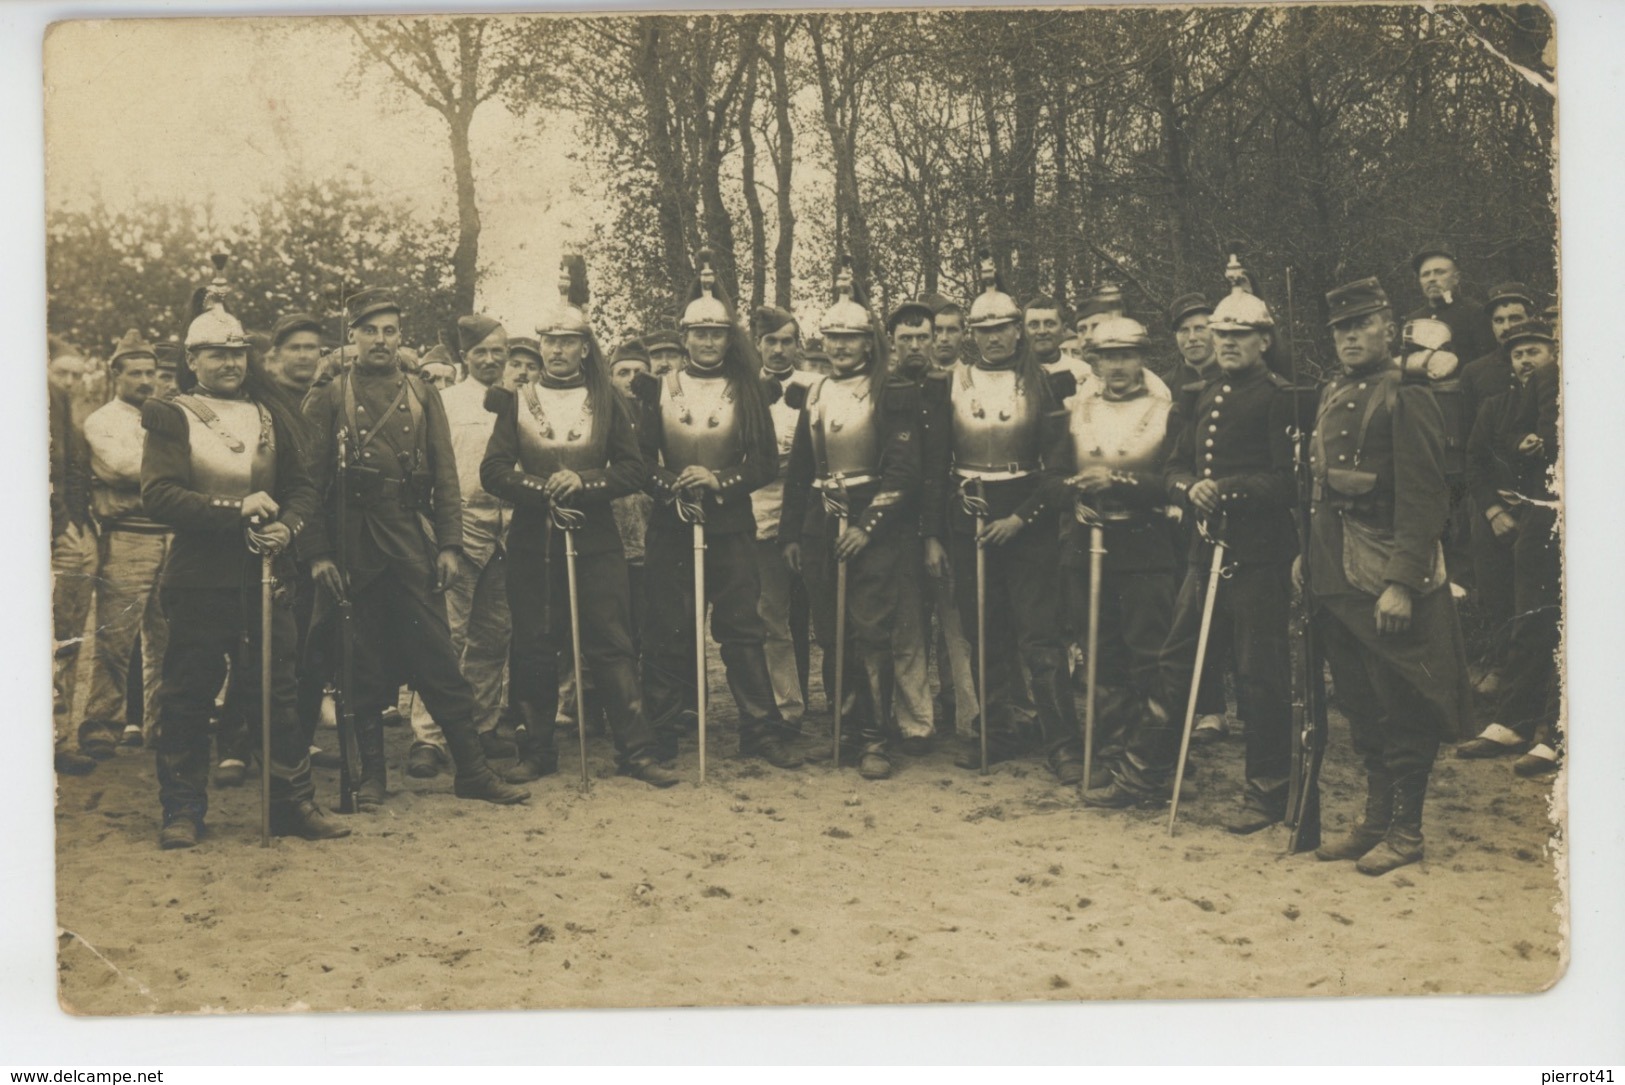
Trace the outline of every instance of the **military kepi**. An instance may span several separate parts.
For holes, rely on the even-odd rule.
[[[273,327],[271,338],[273,346],[280,347],[286,338],[295,332],[310,331],[320,334],[323,326],[312,314],[300,312],[294,312],[282,316]]]
[[[1376,277],[1368,277],[1338,287],[1327,293],[1328,326],[1332,327],[1349,320],[1391,308],[1388,298]]]
[[[1169,327],[1176,331],[1186,318],[1195,313],[1213,313],[1213,307],[1202,293],[1190,293],[1177,298],[1169,308]]]
[[[346,300],[346,319],[349,326],[353,327],[368,317],[381,312],[392,311],[398,314],[402,312],[402,308],[393,291],[378,286],[361,289]]]
[[[1529,341],[1540,341],[1555,345],[1556,340],[1551,325],[1542,319],[1533,319],[1516,325],[1507,333],[1502,345],[1508,349],[1519,343]]]

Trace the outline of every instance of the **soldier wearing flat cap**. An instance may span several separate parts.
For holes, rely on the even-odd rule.
[[[178,373],[184,353],[184,348],[178,340],[171,338],[153,344],[155,360],[155,388],[154,395],[161,399],[171,398],[178,390]]]
[[[1290,653],[1287,639],[1291,563],[1297,552],[1292,444],[1293,405],[1289,384],[1267,366],[1276,324],[1267,305],[1255,295],[1236,290],[1220,302],[1209,317],[1219,370],[1193,399],[1188,415],[1176,416],[1164,475],[1170,496],[1200,528],[1192,534],[1187,567],[1161,657],[1157,711],[1172,718],[1187,701],[1215,540],[1224,543],[1226,571],[1217,592],[1210,636],[1219,659],[1229,655],[1236,678],[1237,713],[1246,721],[1246,784],[1242,801],[1225,822],[1232,833],[1254,833],[1284,818],[1290,763]]]
[[[652,375],[658,378],[663,377],[668,373],[680,370],[687,365],[687,355],[682,336],[674,329],[658,329],[645,334],[642,340],[649,356]]]
[[[1356,860],[1360,872],[1377,875],[1422,858],[1422,803],[1440,742],[1458,733],[1467,694],[1463,637],[1447,581],[1442,543],[1449,507],[1443,463],[1443,418],[1426,381],[1406,377],[1392,355],[1396,330],[1389,299],[1376,279],[1367,278],[1337,288],[1326,295],[1331,337],[1343,371],[1322,389],[1310,454],[1313,483],[1308,551],[1313,615],[1367,780],[1366,809],[1345,838],[1324,844],[1316,853],[1322,860]]]
[[[1512,613],[1507,626],[1505,666],[1499,688],[1495,692],[1492,722],[1476,737],[1456,748],[1458,757],[1483,758],[1524,754],[1513,767],[1521,775],[1536,775],[1556,770],[1560,746],[1557,658],[1561,604],[1561,551],[1557,493],[1553,489],[1552,472],[1558,461],[1557,430],[1559,383],[1555,335],[1545,321],[1533,320],[1517,326],[1502,340],[1512,359],[1515,386],[1482,404],[1469,444],[1468,479],[1487,530],[1511,559]]]
[[[229,669],[245,713],[258,714],[261,681],[260,551],[276,555],[276,576],[285,583],[292,574],[289,547],[316,521],[318,496],[302,461],[295,431],[261,371],[250,362],[244,328],[223,306],[224,280],[218,275],[208,290],[207,307],[190,323],[185,340],[190,389],[173,400],[146,399],[142,420],[147,433],[142,461],[141,503],[148,518],[174,529],[173,541],[161,578],[160,596],[169,625],[155,727],[160,801],[163,813],[160,847],[189,848],[197,843],[206,813],[210,714]],[[307,746],[295,709],[297,631],[289,596],[283,591],[272,600],[271,719],[257,722],[270,731],[272,831],[314,839],[349,835],[315,806]]]
[[[1454,248],[1441,240],[1425,246],[1412,256],[1411,265],[1425,300],[1423,306],[1405,316],[1406,321],[1428,318],[1444,321],[1451,329],[1451,349],[1462,360],[1476,359],[1493,349],[1495,342],[1482,304],[1462,292],[1462,277]]]
[[[1497,343],[1494,349],[1467,362],[1461,373],[1459,403],[1468,445],[1482,405],[1491,399],[1521,385],[1514,377],[1506,339],[1514,328],[1538,315],[1534,292],[1520,282],[1499,283],[1487,299],[1483,307]],[[1474,591],[1481,609],[1495,629],[1503,629],[1514,613],[1512,593],[1513,576],[1510,540],[1496,535],[1473,494],[1470,480],[1466,511],[1468,520]],[[1486,680],[1491,689],[1499,679],[1500,659]],[[1470,476],[1472,469],[1470,462],[1466,466]]]
[[[310,558],[313,578],[331,600],[347,594],[355,607],[354,701],[362,766],[358,803],[375,810],[387,796],[381,715],[396,700],[399,669],[421,696],[430,715],[443,732],[456,770],[454,793],[459,797],[505,804],[522,802],[529,794],[500,780],[487,764],[474,719],[480,709],[453,647],[443,592],[463,572],[463,519],[459,473],[444,405],[437,391],[398,366],[402,309],[391,291],[369,287],[347,299],[346,314],[356,357],[352,367],[307,398],[303,413],[317,435],[311,463],[325,503],[301,550]],[[338,532],[340,502],[344,512],[344,538]],[[424,531],[425,517],[434,525],[432,537]]]

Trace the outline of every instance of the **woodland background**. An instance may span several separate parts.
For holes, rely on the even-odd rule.
[[[203,174],[182,193],[48,207],[49,330],[98,354],[131,325],[155,336],[178,334],[190,289],[208,277],[207,253],[218,243],[231,251],[238,310],[250,327],[266,328],[286,309],[309,308],[338,328],[340,298],[360,282],[396,286],[408,305],[408,341],[428,344],[456,315],[475,310],[492,275],[529,275],[541,300],[557,267],[497,268],[482,256],[482,206],[500,186],[526,185],[524,172],[482,173],[474,125],[494,112],[529,138],[527,154],[568,159],[577,195],[592,211],[569,228],[566,245],[588,255],[598,330],[608,339],[671,323],[702,243],[719,252],[721,278],[742,303],[821,310],[837,253],[851,253],[859,279],[883,308],[932,290],[969,300],[977,250],[990,249],[1018,299],[1046,291],[1076,302],[1106,279],[1123,286],[1133,313],[1160,328],[1160,309],[1186,290],[1222,291],[1224,254],[1235,241],[1282,319],[1285,269],[1295,273],[1294,341],[1311,358],[1323,344],[1323,292],[1352,276],[1379,275],[1401,306],[1420,304],[1408,258],[1419,244],[1443,237],[1456,245],[1472,291],[1512,277],[1550,294],[1556,290],[1555,83],[1551,18],[1536,4],[992,10],[630,16],[242,21],[260,52],[298,56],[300,24],[323,23],[356,101],[417,117],[418,143],[399,154],[443,163],[437,214],[390,191],[387,166],[322,176],[289,164],[228,215]],[[145,147],[133,153],[172,155],[185,168],[180,149]]]

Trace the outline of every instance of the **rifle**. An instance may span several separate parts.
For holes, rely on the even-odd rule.
[[[1327,739],[1327,710],[1323,671],[1323,656],[1313,618],[1310,591],[1310,510],[1313,482],[1309,459],[1309,443],[1318,406],[1318,386],[1301,383],[1296,351],[1291,344],[1295,318],[1292,269],[1285,271],[1288,318],[1287,340],[1294,402],[1294,422],[1292,433],[1296,490],[1295,520],[1299,539],[1301,584],[1295,589],[1289,619],[1292,671],[1292,750],[1285,821],[1290,830],[1288,854],[1295,854],[1318,847],[1320,840],[1319,776]]]
[[[341,427],[336,438],[336,511],[337,543],[333,552],[346,590],[336,599],[339,622],[340,657],[335,679],[335,712],[340,751],[340,797],[337,809],[341,814],[358,812],[358,791],[362,770],[355,719],[353,664],[355,653],[354,610],[348,591],[343,551],[347,537],[348,455],[348,428]]]

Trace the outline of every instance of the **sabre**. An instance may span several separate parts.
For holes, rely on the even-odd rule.
[[[847,565],[845,559],[838,556],[836,572],[835,665],[835,689],[832,701],[833,733],[833,759],[836,769],[840,767],[841,742],[845,668],[845,631],[847,588]],[[826,514],[837,516],[836,542],[837,546],[849,527],[850,503],[844,483],[838,475],[833,480],[838,489],[821,491]]]
[[[967,478],[961,482],[960,493],[962,505],[967,514],[974,517],[976,526],[976,559],[975,563],[977,606],[977,672],[980,756],[980,774],[985,775],[989,772],[986,661],[986,584],[987,579],[986,552],[982,537],[990,511],[985,495],[985,490],[980,480]],[[971,493],[971,485],[976,486],[976,494]]]
[[[700,498],[680,495],[676,499],[676,510],[680,519],[691,524],[693,541],[694,563],[696,689],[699,749],[699,779],[701,784],[705,783],[706,764],[707,696],[705,628],[706,597],[705,592],[705,553],[704,508]]]
[[[346,590],[341,592],[337,600],[340,656],[336,679],[336,726],[340,748],[339,813],[351,814],[359,811],[358,792],[362,770],[355,716],[353,665],[355,653],[353,605]],[[343,558],[347,537],[347,519],[349,458],[348,454],[349,432],[347,427],[341,427],[336,439],[337,486],[336,517],[339,542],[334,552],[343,577]]]
[[[1211,535],[1205,527],[1199,525],[1199,529],[1212,542],[1213,550],[1189,693],[1184,721],[1170,809],[1168,835],[1173,835],[1179,800],[1190,745],[1202,670],[1204,664],[1219,583],[1225,574],[1223,564],[1225,546],[1222,540],[1224,515],[1220,514],[1218,527]]]
[[[274,555],[271,549],[259,540],[255,530],[261,526],[261,517],[251,517],[247,540],[250,551],[259,554],[261,559],[260,600],[261,605],[260,626],[260,708],[261,738],[260,847],[270,847],[271,734],[270,729],[272,654],[272,626],[271,607],[275,578],[273,568]]]
[[[590,790],[587,756],[587,725],[584,707],[584,692],[582,658],[578,605],[579,601],[574,533],[584,524],[584,514],[578,510],[555,502],[549,507],[553,525],[563,533],[564,539],[575,689],[576,711],[583,792]],[[703,761],[703,733],[702,729],[702,765]]]
[[[1083,787],[1086,791],[1090,785],[1097,704],[1097,671],[1100,625],[1101,591],[1104,557],[1106,553],[1104,542],[1104,526],[1098,514],[1089,508],[1090,544],[1089,585],[1090,597],[1087,632],[1086,699],[1084,722],[1084,752]]]

